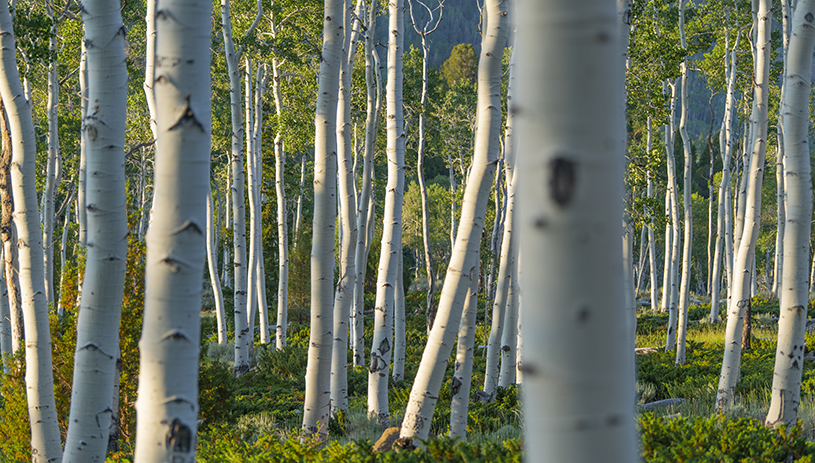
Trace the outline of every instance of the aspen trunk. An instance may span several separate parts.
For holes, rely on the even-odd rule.
[[[173,0],[158,0],[157,11],[165,12],[156,16],[156,54],[179,65],[157,67],[155,81],[158,135],[156,149],[154,214],[146,238],[147,245],[144,322],[139,346],[141,354],[138,398],[136,404],[138,416],[135,462],[142,463],[161,461],[194,461],[197,438],[197,382],[200,339],[200,315],[206,240],[205,232],[207,192],[210,188],[209,176],[210,156],[210,34],[211,2],[177,2]],[[184,18],[183,23],[172,18]]]
[[[3,370],[4,374],[10,372],[10,364],[12,352],[11,319],[9,300],[9,293],[8,284],[4,271],[0,271],[0,362],[2,362]],[[4,262],[3,251],[0,247],[0,262]]]
[[[361,14],[360,5],[355,12],[353,0],[346,0],[344,7],[344,31],[343,48],[341,57],[336,122],[339,211],[341,227],[339,274],[334,301],[332,362],[331,369],[331,392],[332,412],[337,410],[348,411],[347,387],[347,362],[349,323],[354,296],[355,264],[355,248],[357,244],[356,197],[354,189],[355,177],[353,167],[353,152],[351,134],[351,78],[357,41],[356,36],[359,29],[359,21],[353,19]]]
[[[80,147],[79,152],[80,156],[78,168],[77,211],[78,233],[78,240],[81,247],[86,247],[87,243],[87,225],[86,204],[85,195],[87,190],[86,185],[86,145],[84,137],[80,137]],[[79,69],[80,99],[80,116],[83,121],[87,114],[88,79],[87,72],[87,49],[84,39],[81,44],[81,52]],[[148,1],[148,6],[154,2]]]
[[[12,144],[11,135],[5,114],[5,107],[0,99],[0,132],[2,136],[2,156],[0,156],[0,204],[2,208],[2,217],[0,221],[0,236],[3,246],[3,271],[8,291],[10,332],[12,353],[17,353],[23,346],[23,325],[22,308],[19,284],[19,277],[17,253],[17,236],[16,227],[13,220],[14,206],[12,195],[11,170],[12,154]]]
[[[52,23],[49,45],[48,95],[46,108],[48,129],[47,143],[48,149],[45,183],[43,192],[41,217],[43,238],[45,291],[46,301],[51,308],[55,308],[54,289],[54,238],[55,192],[57,180],[57,168],[59,152],[58,112],[59,92],[57,52],[58,26],[61,18],[56,17],[49,6],[49,14]]]
[[[519,267],[519,258],[516,240],[512,240],[510,251],[511,257],[509,265],[511,266],[510,275],[508,300],[503,323],[505,328],[502,334],[500,354],[501,362],[498,380],[498,386],[504,388],[508,387],[517,381],[517,364],[521,362],[518,352],[518,347],[520,334],[519,327],[521,323],[520,316],[520,302]]]
[[[223,294],[217,272],[215,258],[217,245],[214,234],[213,211],[213,204],[211,190],[208,191],[207,206],[207,257],[209,274],[214,296],[217,326],[218,344],[225,344],[227,341],[227,331],[225,317],[224,301]]]
[[[474,267],[471,271],[470,279],[471,283],[464,304],[464,308],[459,328],[456,355],[455,368],[451,384],[451,412],[449,438],[458,438],[462,441],[466,441],[469,405],[472,380],[473,358],[473,350],[475,338],[478,292],[478,278],[474,273],[478,273],[478,267]]]
[[[303,419],[303,430],[306,436],[313,436],[325,441],[328,436],[328,421],[330,410],[330,369],[332,352],[332,310],[335,224],[336,214],[336,178],[337,160],[336,121],[341,53],[343,44],[343,26],[341,21],[334,20],[343,16],[343,0],[324,0],[323,46],[318,83],[318,96],[315,115],[314,202],[313,233],[311,259],[311,319]]]
[[[260,342],[267,345],[270,341],[270,331],[265,282],[265,270],[262,234],[262,204],[261,200],[263,181],[262,141],[262,128],[263,114],[262,103],[264,96],[266,84],[266,65],[258,66],[257,70],[255,95],[254,99],[255,113],[253,130],[254,138],[253,146],[254,170],[254,179],[255,189],[254,193],[255,211],[253,215],[255,240],[255,266],[253,270],[255,274],[255,286],[257,305],[257,312],[260,318]]]
[[[780,298],[781,289],[781,282],[783,278],[783,265],[784,251],[783,251],[785,227],[786,223],[785,214],[785,190],[784,157],[783,136],[779,138],[779,145],[776,152],[776,176],[777,190],[776,194],[777,224],[773,278],[771,290],[776,297]],[[783,134],[782,124],[779,120],[778,129],[779,133]]]
[[[497,159],[502,118],[500,100],[501,60],[509,29],[508,4],[493,0],[488,0],[483,9],[488,18],[488,28],[482,36],[482,46],[478,72],[478,104],[479,112],[472,166],[466,187],[460,225],[445,279],[437,315],[428,339],[410,396],[400,434],[403,437],[427,438],[436,402],[461,316],[463,305],[471,284],[471,270],[479,268],[478,253],[490,188]]]
[[[43,259],[35,180],[36,144],[30,101],[24,97],[17,67],[15,53],[16,47],[12,21],[7,4],[0,1],[0,43],[2,51],[0,62],[0,95],[5,102],[14,102],[5,107],[11,134],[12,144],[11,177],[15,215],[14,220],[18,236],[17,241],[19,248],[19,277],[24,318],[26,369],[25,378],[31,433],[32,462],[61,462],[62,452],[53,387],[51,345],[42,263]]]
[[[653,215],[649,213],[648,238],[649,266],[650,268],[650,300],[652,310],[656,308],[657,300],[657,292],[658,288],[657,275],[656,245],[654,227]],[[650,115],[647,120],[647,134],[646,151],[651,154],[652,146],[652,121]],[[647,185],[646,196],[653,199],[653,185],[652,174],[649,169],[646,174],[647,176]]]
[[[766,150],[770,47],[770,32],[772,20],[772,9],[769,0],[754,0],[754,20],[757,24],[756,76],[754,85],[755,99],[753,120],[757,121],[752,146],[753,151],[749,172],[749,188],[745,203],[746,214],[743,221],[743,232],[739,242],[738,255],[733,268],[733,285],[729,303],[723,363],[718,389],[716,407],[721,411],[728,410],[732,402],[732,398],[739,375],[742,346],[738,338],[742,333],[745,320],[745,312],[749,312],[750,304],[751,276],[755,254],[755,247],[759,229],[758,224],[760,214],[764,159]]]
[[[387,83],[386,103],[388,175],[384,207],[383,226],[376,292],[374,330],[370,358],[368,384],[368,415],[375,417],[380,425],[387,426],[389,418],[388,401],[388,374],[392,357],[394,302],[395,285],[402,240],[402,206],[404,186],[404,127],[402,89],[402,72],[404,25],[403,0],[395,0],[389,4],[388,78]]]
[[[523,141],[539,148],[519,158],[519,220],[522,255],[522,285],[524,292],[524,326],[533,331],[524,333],[524,373],[526,433],[536,438],[525,440],[525,456],[529,461],[628,462],[636,460],[636,437],[633,415],[634,373],[628,347],[619,232],[623,192],[623,63],[618,59],[617,18],[613,2],[560,2],[543,7],[534,3],[518,5],[518,44],[535,43],[518,51],[529,54],[518,61],[520,93],[524,98],[518,112]],[[575,416],[587,426],[575,426]],[[608,39],[601,41],[591,39],[600,35]],[[590,346],[580,339],[591,339]],[[585,292],[587,283],[594,289]]]
[[[371,195],[374,165],[374,153],[381,102],[381,79],[379,69],[379,60],[374,44],[374,39],[377,11],[377,1],[372,1],[367,20],[367,34],[365,44],[367,101],[366,131],[364,149],[362,184],[357,205],[357,218],[358,240],[355,251],[355,268],[356,276],[354,290],[354,307],[352,316],[354,325],[353,354],[354,367],[364,366],[364,285],[367,269],[368,254],[371,241],[369,237],[369,207],[371,203]]]
[[[85,41],[96,45],[88,48],[87,64],[89,87],[87,116],[83,121],[83,135],[86,140],[87,200],[88,242],[82,296],[79,309],[74,373],[69,424],[66,440],[64,460],[68,462],[102,461],[106,453],[112,412],[119,405],[111,403],[119,349],[119,326],[127,260],[127,227],[124,155],[127,97],[127,73],[125,55],[125,32],[118,2],[91,0],[83,3],[82,15],[85,26]]]
[[[666,350],[674,350],[676,341],[677,314],[679,269],[679,254],[680,234],[676,172],[673,147],[675,130],[674,122],[676,97],[676,91],[677,81],[669,83],[671,91],[670,110],[670,118],[669,123],[666,127],[666,140],[668,183],[668,192],[670,196],[670,220],[671,232],[670,267],[668,287],[669,292],[668,303],[669,318],[666,339]]]
[[[276,348],[281,349],[286,346],[287,333],[288,283],[289,264],[287,210],[284,183],[285,155],[282,139],[282,128],[278,125],[274,142],[275,166],[275,187],[277,203],[278,250],[279,254],[278,269],[278,294],[277,321],[275,329]],[[276,113],[279,121],[282,116],[282,101],[281,78],[277,58],[272,58],[272,69],[273,75],[272,82]]]
[[[786,62],[785,88],[783,104],[785,160],[786,170],[785,175],[787,202],[786,226],[783,235],[783,264],[780,307],[781,311],[770,407],[765,422],[769,427],[784,424],[791,426],[796,424],[804,359],[808,298],[807,274],[809,259],[810,220],[812,216],[812,186],[808,139],[809,101],[811,85],[812,50],[815,45],[815,0],[801,0],[796,6],[793,21],[793,30]]]
[[[250,347],[250,354],[254,344],[255,315],[257,310],[258,283],[256,270],[257,264],[257,211],[258,207],[256,193],[257,186],[256,175],[256,169],[254,119],[254,114],[252,101],[253,91],[252,87],[253,77],[253,61],[247,57],[245,61],[244,76],[245,92],[244,96],[245,126],[246,141],[245,150],[246,155],[247,189],[249,208],[249,252],[247,274],[247,301],[246,305],[247,341]]]

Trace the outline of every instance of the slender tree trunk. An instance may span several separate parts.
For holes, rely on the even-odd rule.
[[[255,315],[257,311],[258,282],[256,269],[257,265],[257,211],[258,207],[256,191],[257,189],[255,148],[254,115],[252,100],[253,62],[248,56],[245,60],[244,76],[245,92],[244,96],[246,151],[247,192],[249,199],[249,252],[247,274],[247,294],[246,313],[247,333],[250,356],[254,341]]]
[[[482,44],[478,72],[478,103],[479,113],[472,167],[465,191],[461,220],[444,283],[437,316],[429,337],[411,392],[400,434],[403,437],[427,438],[437,399],[467,293],[472,283],[469,277],[474,268],[479,269],[478,253],[493,173],[497,159],[502,118],[500,100],[501,61],[509,29],[508,10],[509,4],[495,0],[485,2],[484,11],[489,19],[488,28],[482,36]]]
[[[348,407],[347,388],[347,363],[349,323],[354,296],[355,262],[357,239],[357,223],[355,219],[356,203],[356,195],[354,189],[355,177],[353,167],[353,151],[351,133],[351,77],[353,70],[359,24],[358,18],[361,13],[359,3],[355,12],[353,0],[345,0],[344,9],[344,31],[343,48],[341,56],[336,123],[339,207],[341,230],[339,273],[334,302],[333,323],[333,340],[331,374],[331,393],[332,411],[341,410],[347,413]]]
[[[474,274],[479,271],[478,267],[472,267],[470,278],[471,284],[464,303],[464,308],[459,328],[456,355],[455,368],[451,384],[451,412],[449,438],[458,438],[462,441],[466,441],[467,427],[469,412],[470,393],[472,381],[473,359],[473,349],[475,340],[478,293],[478,277]]]
[[[780,298],[781,289],[781,282],[783,278],[784,238],[786,220],[785,217],[785,194],[784,155],[783,136],[779,138],[779,145],[776,152],[776,176],[777,190],[776,197],[777,201],[776,205],[777,209],[777,224],[773,278],[771,290],[776,297]],[[783,134],[782,122],[779,119],[778,128],[778,133]]]
[[[62,453],[53,386],[51,347],[42,263],[43,259],[35,180],[36,143],[30,103],[24,96],[17,67],[15,53],[16,47],[12,21],[7,4],[0,1],[0,43],[2,51],[0,62],[0,95],[6,106],[12,141],[11,178],[19,254],[19,274],[26,346],[26,387],[31,433],[31,448],[34,462],[61,462]]]
[[[275,329],[276,335],[276,348],[281,349],[286,346],[287,333],[288,283],[289,264],[288,243],[288,231],[285,188],[284,182],[285,156],[282,138],[283,134],[282,126],[278,125],[274,141],[275,167],[275,183],[277,203],[278,250],[279,254],[278,267],[278,294],[277,321]],[[277,121],[281,120],[283,113],[281,79],[278,58],[272,57],[272,70],[273,74],[272,85]]]
[[[101,461],[106,454],[112,411],[119,406],[111,402],[119,348],[119,326],[126,268],[128,227],[127,223],[124,161],[124,151],[127,99],[127,73],[125,55],[125,32],[118,2],[90,0],[83,4],[83,21],[85,25],[85,41],[95,45],[88,48],[87,64],[89,85],[88,112],[83,122],[83,133],[86,143],[88,245],[77,327],[77,339],[70,416],[66,439],[64,461],[69,462]]]
[[[303,421],[303,430],[306,436],[314,436],[322,440],[327,439],[330,404],[330,372],[332,344],[332,329],[334,246],[336,206],[336,178],[337,160],[336,121],[341,53],[343,44],[343,27],[341,21],[334,20],[343,16],[343,0],[324,0],[323,46],[318,83],[318,95],[315,118],[314,203],[313,232],[311,258],[311,317]]]
[[[405,309],[403,265],[403,252],[398,253],[398,260],[394,292],[394,348],[392,374],[394,382],[404,379],[405,355],[407,345],[405,321]]]
[[[770,47],[770,32],[772,20],[772,10],[770,0],[754,0],[754,20],[757,24],[757,39],[754,117],[756,129],[752,144],[753,150],[749,172],[749,190],[746,200],[743,235],[739,241],[739,250],[733,271],[733,286],[728,308],[728,320],[726,332],[724,356],[716,403],[717,409],[724,411],[728,410],[732,402],[732,398],[739,375],[742,346],[738,339],[743,331],[745,312],[749,311],[750,301],[751,266],[755,256],[755,247],[759,229],[758,222],[760,214],[764,159],[766,150]]]
[[[781,114],[784,118],[785,175],[787,202],[786,226],[783,234],[784,250],[780,306],[781,312],[770,408],[765,423],[771,426],[783,424],[790,426],[796,424],[804,359],[808,299],[807,270],[809,262],[809,245],[812,211],[812,187],[809,144],[808,140],[809,102],[811,83],[812,52],[815,40],[815,0],[801,0],[795,8],[793,28],[786,63],[785,92]]]
[[[209,275],[215,301],[215,307],[218,336],[218,343],[223,344],[227,343],[227,331],[225,317],[224,298],[217,272],[215,258],[217,245],[214,234],[213,211],[213,204],[211,190],[208,192],[207,207],[207,255]]]
[[[78,170],[77,209],[78,233],[78,240],[81,247],[86,247],[87,243],[87,219],[86,202],[85,198],[87,189],[86,184],[86,145],[84,137],[80,137],[80,147],[79,152],[80,156]],[[80,99],[80,116],[83,121],[87,114],[88,79],[87,72],[87,49],[84,39],[81,44],[81,53],[79,69]],[[147,2],[148,6],[153,2]]]
[[[180,64],[169,67],[156,67],[157,134],[155,174],[155,208],[147,238],[147,258],[144,321],[139,347],[141,353],[138,397],[136,405],[138,415],[135,463],[162,461],[194,461],[197,438],[198,389],[197,384],[200,337],[200,316],[206,241],[205,233],[207,193],[210,189],[209,173],[210,157],[210,34],[211,2],[190,2],[178,3],[174,0],[158,0],[157,11],[166,12],[157,16],[156,55]],[[185,18],[182,23],[173,18]]]
[[[653,214],[649,214],[648,237],[648,245],[650,273],[650,301],[652,310],[656,308],[658,287],[657,274],[656,245],[654,227]],[[652,121],[650,115],[647,120],[647,138],[646,149],[648,153],[651,153],[652,147]],[[653,185],[652,174],[649,169],[646,174],[647,176],[647,187],[646,194],[648,198],[653,198]]]
[[[365,45],[366,69],[367,106],[366,129],[362,180],[362,184],[357,205],[357,218],[358,240],[355,251],[355,268],[356,276],[354,290],[354,307],[352,316],[354,325],[353,356],[355,367],[364,365],[364,287],[370,242],[368,222],[371,197],[374,163],[374,153],[381,102],[381,82],[378,57],[374,44],[377,9],[377,1],[372,1],[367,20],[367,33]]]
[[[254,193],[255,211],[253,215],[255,240],[255,265],[253,270],[255,274],[255,286],[257,305],[257,312],[260,318],[260,342],[267,345],[270,341],[270,331],[267,298],[266,300],[265,271],[262,232],[262,204],[261,200],[263,181],[262,138],[263,102],[266,85],[266,77],[267,73],[265,63],[263,66],[259,65],[257,71],[255,97],[254,95],[255,114],[253,131],[254,137],[253,149],[254,165],[254,177],[255,189]]]
[[[9,300],[9,286],[4,271],[0,271],[0,360],[2,363],[4,374],[10,372],[10,364],[12,352],[11,319]],[[3,250],[0,247],[0,262],[4,262]]]
[[[677,81],[669,84],[671,89],[670,114],[670,120],[666,130],[666,139],[668,182],[668,191],[670,195],[670,223],[672,230],[670,257],[670,270],[668,307],[669,317],[666,341],[666,350],[674,350],[676,339],[677,315],[679,268],[679,254],[680,234],[676,172],[674,156],[674,136],[675,132],[674,123]]]
[[[2,205],[2,219],[0,223],[0,235],[3,245],[3,270],[8,291],[11,345],[12,353],[16,353],[23,347],[24,331],[20,291],[17,252],[17,231],[13,220],[14,206],[12,195],[11,170],[12,154],[12,145],[11,134],[7,122],[5,107],[0,99],[0,131],[2,135],[2,156],[0,156],[0,205]]]
[[[59,91],[57,54],[58,26],[61,19],[56,17],[49,6],[52,25],[49,47],[48,93],[46,110],[48,125],[48,150],[45,182],[42,201],[42,227],[44,251],[44,271],[46,298],[47,303],[50,307],[55,309],[54,288],[54,237],[55,193],[57,178],[57,169],[59,152],[58,121],[58,113]]]
[[[511,257],[510,264],[509,290],[507,306],[504,317],[504,329],[501,340],[500,358],[501,362],[498,380],[498,387],[506,388],[517,381],[517,370],[516,366],[521,360],[518,349],[518,341],[520,334],[519,327],[521,322],[520,317],[520,308],[519,259],[516,240],[512,240],[510,251]]]
[[[389,418],[388,399],[388,375],[392,353],[393,340],[394,292],[402,240],[402,206],[404,186],[404,149],[405,145],[402,91],[402,68],[404,29],[403,0],[395,0],[389,3],[389,13],[388,72],[386,102],[388,177],[384,208],[383,225],[376,293],[374,330],[370,358],[368,384],[368,414],[376,419],[380,425],[387,426]]]
[[[528,461],[627,462],[636,460],[636,436],[633,417],[633,380],[626,333],[619,230],[623,195],[623,140],[622,89],[622,64],[618,57],[616,10],[611,2],[583,4],[579,9],[565,2],[543,8],[536,4],[519,5],[518,42],[538,44],[523,50],[534,54],[518,62],[523,107],[518,110],[524,143],[541,143],[536,156],[519,158],[520,190],[520,215],[524,301],[535,301],[524,309],[524,327],[535,327],[535,332],[525,337],[524,374],[526,433],[536,438],[525,440],[525,454]],[[577,416],[589,426],[562,426]],[[589,240],[579,230],[593,230]],[[581,342],[591,332],[592,345]],[[609,39],[603,41],[589,40],[601,35]],[[584,292],[587,283],[594,289]]]
[[[487,344],[485,378],[483,391],[490,395],[490,401],[494,396],[499,377],[505,318],[506,318],[512,272],[516,261],[512,252],[515,240],[513,223],[515,203],[515,167],[517,148],[516,135],[514,130],[515,124],[514,109],[516,104],[515,97],[516,79],[514,53],[509,66],[508,103],[508,110],[505,134],[505,164],[507,184],[507,197],[506,214],[503,233],[498,278],[492,310],[492,322]]]

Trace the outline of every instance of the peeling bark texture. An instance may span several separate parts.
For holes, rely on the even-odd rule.
[[[470,272],[479,267],[479,246],[484,224],[484,218],[498,155],[502,117],[500,99],[501,61],[509,30],[509,4],[496,0],[487,0],[483,9],[488,18],[488,26],[482,34],[482,44],[478,70],[478,105],[479,111],[472,165],[465,191],[460,223],[444,283],[436,317],[432,327],[412,389],[399,436],[426,439],[452,347],[458,329],[465,300],[471,284]]]
[[[404,186],[404,161],[405,143],[402,88],[402,71],[404,32],[404,21],[403,0],[392,0],[388,5],[389,10],[388,73],[386,96],[386,123],[388,171],[383,219],[383,229],[378,270],[373,341],[373,346],[379,345],[385,340],[392,346],[395,289],[399,256],[402,251],[402,209]],[[387,427],[389,418],[388,395],[388,376],[392,353],[372,348],[368,382],[368,415],[376,418],[380,426]]]
[[[791,426],[796,423],[800,394],[807,317],[810,220],[812,213],[812,187],[808,135],[809,107],[808,103],[811,87],[812,50],[815,45],[815,0],[802,0],[797,3],[793,19],[793,26],[787,58],[783,106],[785,159],[785,188],[787,196],[786,215],[786,225],[783,236],[783,265],[780,298],[780,315],[777,347],[770,406],[765,422],[769,426],[787,425]]]
[[[11,178],[19,252],[19,278],[21,290],[21,303],[24,320],[27,401],[31,426],[31,443],[33,462],[61,462],[62,453],[53,386],[51,344],[44,284],[42,246],[35,180],[36,143],[30,102],[24,95],[18,72],[15,53],[16,45],[11,16],[6,2],[0,2],[0,96],[4,102],[13,102],[5,107],[12,139]]]
[[[327,440],[330,409],[330,370],[332,353],[334,241],[337,202],[336,193],[337,151],[336,128],[337,102],[339,86],[340,63],[343,40],[343,0],[324,0],[323,47],[318,82],[318,96],[315,114],[314,196],[313,235],[311,257],[311,301],[310,332],[303,418],[303,432],[306,437],[314,437],[323,441]]]
[[[733,267],[733,282],[730,296],[723,362],[716,402],[717,409],[723,412],[727,411],[731,405],[739,373],[742,347],[739,338],[743,331],[745,310],[749,304],[756,242],[758,235],[761,204],[761,189],[767,138],[769,74],[770,54],[770,35],[772,20],[772,6],[770,0],[753,0],[753,17],[756,30],[756,47],[753,120],[755,125],[752,140],[752,152],[749,171],[745,168],[745,177],[749,179],[749,186],[745,201],[745,214],[743,222],[743,230],[739,241],[738,254]]]
[[[86,147],[86,215],[88,223],[85,271],[77,324],[77,339],[70,415],[63,459],[67,462],[88,462],[103,461],[107,451],[109,431],[113,409],[112,394],[116,373],[116,362],[119,356],[119,326],[126,268],[128,231],[126,209],[124,144],[126,123],[127,75],[125,52],[125,32],[118,2],[90,0],[83,3],[82,19],[85,25],[85,39],[87,46],[88,108],[82,129]]]
[[[3,272],[5,276],[9,306],[9,318],[12,354],[18,352],[23,346],[23,322],[19,283],[17,239],[16,227],[13,220],[14,208],[12,193],[11,172],[12,150],[12,140],[5,113],[5,107],[0,99],[0,131],[2,142],[2,151],[0,155],[0,206],[2,210],[2,216],[0,220],[0,237],[3,247]]]
[[[156,9],[156,61],[175,65],[156,67],[155,90],[158,105],[154,213],[146,237],[147,251],[146,262],[144,322],[139,346],[141,354],[138,396],[136,408],[138,414],[135,462],[144,463],[160,461],[195,462],[198,402],[198,362],[200,346],[200,315],[206,242],[206,205],[210,182],[209,174],[211,133],[210,76],[211,2],[195,1],[159,0]]]
[[[542,7],[538,2],[520,2],[518,8],[519,94],[523,96],[517,113],[522,144],[535,149],[519,150],[518,213],[525,329],[523,364],[525,433],[535,438],[523,440],[527,461],[614,462],[635,462],[637,451],[634,417],[634,374],[624,293],[620,222],[622,216],[624,143],[623,90],[623,61],[619,59],[618,17],[614,2],[597,1],[551,2]],[[551,189],[551,184],[571,185],[567,188]],[[571,168],[565,171],[562,160],[568,161]]]

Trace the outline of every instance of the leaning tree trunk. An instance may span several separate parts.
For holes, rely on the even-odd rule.
[[[127,222],[124,159],[127,99],[127,72],[125,54],[125,32],[118,2],[90,0],[83,3],[82,15],[85,26],[85,41],[95,45],[88,48],[87,66],[89,83],[88,106],[89,110],[82,124],[86,145],[88,243],[83,284],[77,326],[77,337],[70,416],[65,446],[64,461],[69,462],[103,461],[107,450],[109,429],[113,412],[119,405],[111,402],[116,373],[116,363],[119,356],[119,327],[127,261],[128,226]]]
[[[336,120],[341,52],[343,44],[343,26],[341,21],[334,20],[343,16],[343,0],[324,0],[323,46],[318,83],[318,95],[315,116],[314,200],[313,233],[311,257],[311,317],[303,419],[303,430],[306,436],[313,436],[323,440],[327,439],[330,404],[330,372],[332,344],[333,275],[336,208],[336,173],[337,169],[336,150]]]
[[[53,386],[51,344],[42,264],[43,258],[35,180],[36,142],[30,102],[24,95],[17,68],[15,52],[16,48],[12,21],[7,2],[0,2],[0,43],[2,51],[0,62],[0,95],[3,101],[8,103],[5,107],[12,139],[11,179],[19,253],[19,276],[24,324],[26,369],[25,376],[28,408],[31,427],[31,447],[34,462],[61,462],[62,453]]]
[[[154,214],[146,238],[147,244],[144,321],[139,347],[141,353],[138,398],[136,404],[138,416],[135,462],[142,463],[161,461],[194,461],[197,437],[198,386],[197,382],[200,339],[200,315],[206,240],[205,234],[207,193],[209,189],[210,149],[210,34],[211,2],[178,2],[174,0],[159,0],[156,10],[166,12],[157,16],[156,55],[178,65],[157,67],[155,82],[158,133],[156,149]]]
[[[472,167],[465,191],[460,223],[443,287],[437,315],[428,339],[410,396],[400,434],[403,437],[427,438],[437,399],[461,316],[464,302],[471,283],[470,272],[479,267],[478,253],[490,188],[497,159],[502,118],[500,99],[501,61],[509,30],[508,3],[496,0],[488,0],[483,8],[488,18],[488,28],[482,36],[482,47],[478,71],[478,103],[479,113]]]
[[[223,344],[227,343],[227,330],[225,316],[224,299],[220,280],[218,277],[216,265],[217,247],[214,230],[215,226],[213,219],[213,207],[212,194],[210,189],[207,199],[207,258],[210,281],[213,291],[213,295],[215,302],[215,306],[217,326],[218,344]]]
[[[538,147],[519,160],[519,221],[522,253],[524,300],[524,373],[526,433],[534,438],[525,440],[526,457],[529,461],[628,462],[636,460],[636,436],[633,415],[634,372],[629,357],[622,277],[620,226],[623,191],[623,81],[622,62],[618,58],[616,9],[613,2],[560,3],[543,7],[533,2],[518,5],[518,44],[537,44],[518,50],[529,54],[518,60],[520,95],[525,95],[518,112],[523,143]]]
[[[785,174],[787,201],[786,225],[783,236],[784,249],[780,307],[781,311],[770,408],[765,423],[771,426],[783,424],[793,426],[797,420],[805,348],[805,332],[807,324],[809,244],[812,210],[812,185],[808,137],[809,103],[811,83],[812,52],[815,42],[815,0],[801,0],[796,7],[793,20],[793,27],[786,64],[785,91],[782,114],[784,118]]]
[[[402,68],[404,33],[404,23],[403,0],[394,0],[389,6],[388,72],[386,102],[388,176],[384,206],[383,225],[375,304],[374,330],[370,358],[368,381],[368,415],[376,418],[380,425],[387,426],[389,418],[388,395],[388,375],[392,356],[394,300],[398,263],[402,240],[402,208],[404,185],[404,127],[402,91]]]
[[[751,277],[759,228],[764,159],[766,151],[768,112],[768,96],[770,53],[770,35],[772,19],[772,6],[770,0],[754,0],[754,21],[757,22],[756,69],[754,88],[754,113],[755,129],[749,173],[745,170],[745,175],[749,175],[749,188],[745,203],[745,213],[742,236],[739,241],[738,256],[734,264],[732,292],[729,302],[724,355],[716,402],[717,410],[727,411],[731,404],[736,384],[739,376],[742,344],[740,339],[745,321],[745,312],[749,313],[751,297]]]
[[[464,303],[464,308],[459,328],[456,352],[455,368],[451,384],[451,412],[449,438],[453,439],[457,438],[466,442],[466,436],[469,413],[469,405],[472,380],[473,360],[473,351],[476,331],[478,292],[478,281],[477,274],[480,269],[476,266],[472,268],[470,278],[471,284]]]

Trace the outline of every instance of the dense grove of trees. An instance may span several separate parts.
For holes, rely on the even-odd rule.
[[[812,192],[809,143],[813,2],[807,0],[601,1],[541,5],[509,2],[325,0],[229,2],[46,0],[42,2],[0,2],[2,131],[3,153],[0,157],[3,257],[0,339],[6,373],[25,369],[33,461],[100,461],[119,439],[119,409],[134,404],[120,398],[120,378],[136,379],[122,361],[135,340],[120,324],[128,260],[136,259],[145,271],[136,446],[137,461],[195,461],[200,310],[216,311],[217,343],[231,346],[235,377],[249,372],[258,343],[284,350],[290,321],[311,323],[302,428],[303,435],[327,440],[329,418],[348,411],[348,368],[367,370],[368,414],[384,427],[393,425],[387,390],[405,377],[406,317],[426,317],[428,338],[401,425],[401,437],[426,439],[445,374],[453,375],[450,435],[466,438],[469,402],[494,400],[498,388],[524,383],[529,431],[548,436],[526,444],[531,456],[580,454],[586,460],[627,461],[633,458],[633,318],[637,305],[670,313],[664,348],[675,351],[678,366],[685,362],[689,307],[694,297],[711,297],[710,322],[727,321],[727,339],[716,405],[723,412],[732,406],[742,350],[750,347],[750,298],[758,293],[781,300],[781,322],[769,425],[795,423],[800,391],[807,301],[815,265],[809,254]],[[79,309],[69,422],[57,415],[49,327]],[[486,366],[483,390],[470,390],[477,330],[484,330]],[[546,435],[556,420],[570,423],[576,414],[586,421]]]

